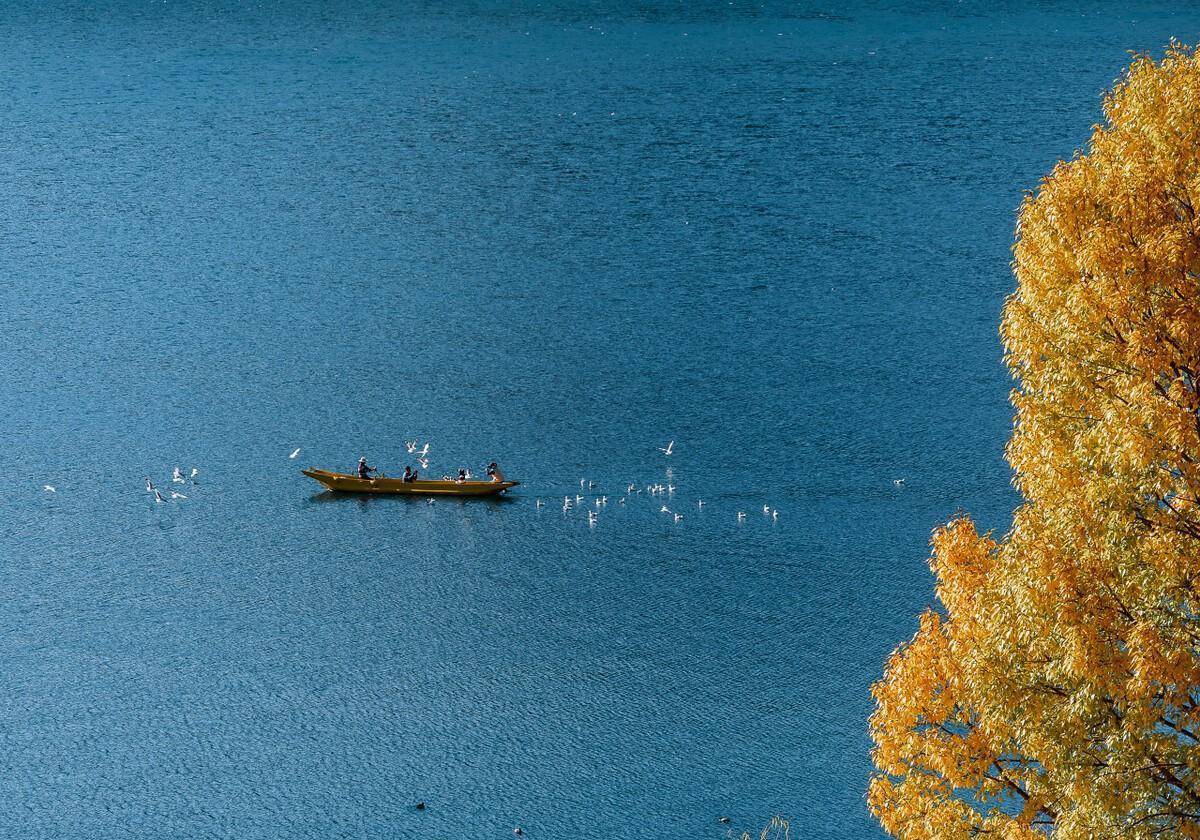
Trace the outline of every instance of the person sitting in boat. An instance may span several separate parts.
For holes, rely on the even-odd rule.
[[[468,480],[470,476],[467,470],[464,468],[458,471],[458,474],[455,480],[460,483]]]
[[[410,466],[405,466],[404,471],[402,478],[402,482],[407,483],[411,483],[414,479],[414,472]]]
[[[504,482],[504,477],[497,463],[493,461],[488,466],[486,472],[492,482]]]
[[[376,472],[376,468],[372,467],[368,465],[365,456],[359,458],[357,470],[359,479],[369,480],[373,477],[369,474]]]

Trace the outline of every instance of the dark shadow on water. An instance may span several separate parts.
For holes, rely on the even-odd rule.
[[[344,503],[357,502],[361,504],[382,503],[413,505],[429,505],[431,498],[434,504],[483,505],[500,507],[517,502],[519,498],[507,494],[473,497],[436,497],[390,494],[340,493],[328,489],[311,495],[305,502],[309,504]]]

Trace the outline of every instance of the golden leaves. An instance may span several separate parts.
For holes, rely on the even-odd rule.
[[[1200,837],[1200,140],[1200,64],[1196,53],[1173,43],[1162,62],[1138,56],[1105,100],[1105,124],[1095,129],[1086,153],[1058,165],[1020,207],[1013,263],[1019,287],[1006,304],[1001,330],[1008,364],[1016,380],[1014,432],[1007,450],[1024,503],[1002,541],[979,535],[969,519],[957,519],[934,533],[931,563],[943,612],[927,611],[914,638],[894,652],[873,691],[877,708],[869,721],[878,773],[869,786],[868,805],[888,832],[901,838],[1010,837]]]

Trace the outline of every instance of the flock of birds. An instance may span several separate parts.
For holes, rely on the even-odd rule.
[[[582,477],[579,481],[580,492],[562,497],[562,514],[587,509],[587,520],[590,527],[595,527],[603,510],[608,507],[609,497],[603,494],[590,496],[590,504],[585,505],[589,498],[581,491],[595,491],[596,483]],[[669,466],[666,471],[667,484],[655,483],[640,486],[632,482],[627,484],[623,494],[617,500],[617,505],[625,505],[632,499],[640,497],[656,501],[670,501],[676,498],[677,487],[673,482],[673,472]],[[659,513],[666,516],[675,525],[684,521],[686,515],[677,508],[673,509],[664,502],[659,509]],[[779,509],[763,504],[762,514],[774,523],[779,520]],[[655,447],[666,456],[673,456],[675,443],[672,439],[665,447]],[[695,499],[696,512],[703,512],[706,505],[704,499]],[[746,522],[746,511],[736,511],[736,521],[740,524]],[[534,505],[540,509],[548,504],[543,498],[537,498]]]
[[[583,491],[594,491],[597,484],[582,477],[579,481],[580,492],[563,496],[561,509],[563,514],[586,509],[588,526],[597,526],[601,512],[610,504],[607,494],[590,494],[586,497]],[[178,486],[197,485],[199,470],[193,467],[187,477],[177,465],[173,470],[169,486],[165,483],[161,490],[148,476],[144,479],[146,492],[152,495],[156,504],[183,501],[189,498]],[[677,488],[673,481],[673,472],[669,466],[666,471],[667,483],[653,483],[641,486],[631,482],[626,485],[624,492],[616,501],[618,505],[625,505],[631,500],[641,497],[666,502],[675,499]],[[417,440],[405,440],[405,447],[408,454],[412,455],[422,470],[428,470],[430,445],[427,441],[420,447]],[[685,514],[663,502],[658,511],[676,525],[684,522]],[[780,513],[778,509],[765,504],[762,508],[763,516],[773,522],[778,521]],[[676,442],[672,440],[664,447],[655,448],[665,456],[673,456]],[[746,510],[738,510],[735,514],[737,524],[745,523],[747,516]],[[702,499],[695,499],[696,512],[703,512],[707,503]],[[303,450],[297,446],[287,457],[294,461]],[[893,479],[893,485],[899,489],[905,486],[905,478]],[[534,505],[539,509],[547,506],[546,500],[537,497]],[[54,485],[45,484],[42,489],[49,494],[58,490]],[[428,503],[433,505],[434,499],[429,498]]]
[[[180,467],[175,466],[170,481],[172,485],[198,485],[197,478],[199,470],[193,466],[188,477],[184,476]],[[145,479],[146,492],[152,494],[156,504],[166,503],[168,499],[162,495],[162,491],[154,483],[148,475]],[[173,487],[168,488],[164,487],[168,493],[171,501],[188,500],[187,495]]]

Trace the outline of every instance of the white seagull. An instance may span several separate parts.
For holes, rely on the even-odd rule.
[[[678,523],[684,518],[682,514],[675,514],[674,517],[674,523]]]
[[[428,459],[419,456],[416,460],[422,469],[428,469],[429,463]]]
[[[897,487],[901,487],[905,485],[906,481],[904,478],[893,479],[893,484]]]
[[[739,511],[737,514],[737,522],[741,522],[745,520],[746,513]]]
[[[180,468],[178,467],[173,468],[172,481],[174,483],[185,483],[185,479]]]
[[[192,468],[190,475],[190,477],[193,481],[199,474],[199,470],[196,468]]]
[[[56,488],[52,485],[47,484],[42,487],[45,492],[49,492],[53,493],[56,492]]]
[[[185,495],[176,491],[172,491],[170,494],[170,498],[175,499],[186,499],[189,498]]]
[[[295,448],[289,456],[289,459],[294,459],[298,456],[301,451],[301,448]]]
[[[155,489],[154,494],[157,503],[161,503],[166,502],[159,491]]]
[[[421,457],[427,456],[429,449],[429,444],[427,441],[423,446],[421,450],[417,451],[416,454]]]
[[[415,453],[417,448],[417,441],[405,441],[406,449],[408,453]]]
[[[146,492],[154,492],[156,488],[152,481],[146,476],[145,482],[146,480]]]
[[[668,508],[667,506],[663,505],[660,510],[661,514],[662,513],[670,514],[671,512]]]
[[[663,452],[667,456],[672,455],[673,451],[674,442],[672,439],[666,447],[658,447],[659,451]]]

